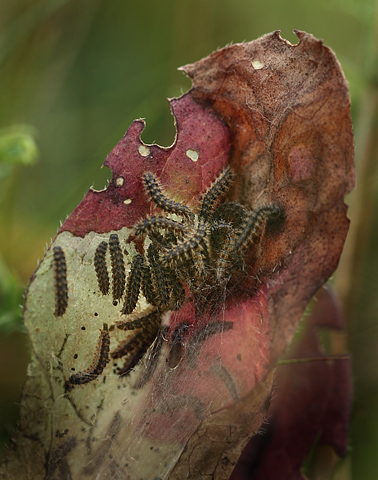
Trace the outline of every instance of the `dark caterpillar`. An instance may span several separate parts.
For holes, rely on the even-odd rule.
[[[58,316],[62,316],[65,312],[68,304],[68,292],[67,275],[67,271],[65,255],[61,246],[55,246],[53,249],[53,264],[55,283],[55,308],[54,315],[58,317]]]
[[[110,285],[108,271],[105,257],[108,245],[106,241],[102,241],[98,246],[95,252],[94,259],[94,264],[98,282],[99,287],[102,294],[105,295],[109,293],[109,287]]]
[[[191,211],[187,206],[169,199],[164,195],[162,187],[160,182],[152,172],[146,172],[143,176],[143,181],[146,189],[151,198],[155,204],[163,210],[169,213],[173,213],[192,219],[194,218],[194,214]]]
[[[159,260],[159,254],[158,249],[152,242],[148,248],[147,255],[151,272],[151,277],[153,289],[157,293],[157,297],[155,301],[159,306],[163,307],[167,305],[169,301],[169,290],[166,278],[161,264]]]
[[[212,210],[214,205],[216,201],[219,197],[224,195],[225,193],[230,187],[233,181],[234,177],[233,171],[228,167],[226,167],[207,190],[203,196],[200,209],[198,213],[199,217],[206,220],[213,213]]]
[[[133,258],[130,271],[128,278],[126,287],[125,300],[122,310],[122,314],[129,314],[133,311],[136,306],[138,300],[140,289],[141,284],[143,276],[143,271],[142,269],[144,261],[142,255],[137,255]]]
[[[172,231],[176,233],[181,234],[185,233],[186,229],[184,225],[180,223],[162,216],[147,216],[146,218],[138,222],[134,227],[134,235],[139,236],[148,234],[151,232],[156,232],[160,228],[165,230]]]
[[[71,387],[74,385],[82,385],[90,382],[96,379],[103,371],[109,361],[109,355],[110,339],[107,325],[104,323],[104,328],[100,331],[100,335],[97,344],[93,360],[91,366],[86,369],[86,370],[78,372],[70,376],[67,386]]]
[[[117,322],[116,326],[118,329],[127,331],[132,330],[144,328],[150,329],[155,327],[160,321],[160,314],[158,310],[152,310],[147,314],[143,314],[136,317],[130,319]]]
[[[128,374],[132,368],[136,365],[146,352],[155,339],[159,331],[160,325],[160,313],[156,310],[155,310],[146,315],[143,315],[133,320],[127,321],[122,321],[117,323],[117,328],[123,330],[136,330],[135,334],[132,338],[128,338],[119,344],[115,350],[111,353],[111,357],[114,359],[126,357],[125,363],[118,373],[121,376]]]
[[[113,281],[113,300],[119,300],[122,296],[124,292],[125,286],[125,268],[123,256],[119,241],[119,238],[117,234],[111,234],[109,238],[109,244],[111,260],[112,271]]]
[[[193,230],[188,234],[184,240],[177,242],[177,245],[172,245],[169,249],[165,249],[161,257],[163,266],[167,266],[184,262],[187,260],[191,252],[199,249],[206,252],[207,248],[205,242],[205,238],[208,230],[207,225],[202,221],[198,223],[198,224],[195,230]]]

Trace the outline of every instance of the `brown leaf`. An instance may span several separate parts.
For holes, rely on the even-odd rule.
[[[188,478],[228,478],[247,439],[258,430],[268,406],[275,363],[290,341],[309,299],[336,268],[348,227],[344,196],[353,186],[353,145],[347,85],[333,53],[310,35],[298,32],[299,45],[291,45],[274,32],[253,42],[227,47],[184,69],[194,79],[191,92],[171,102],[177,125],[177,139],[173,146],[166,149],[140,142],[144,123],[136,120],[105,162],[114,175],[106,191],[89,191],[81,204],[65,222],[32,279],[25,307],[25,320],[33,347],[33,362],[25,389],[31,395],[23,400],[22,427],[16,434],[15,447],[7,461],[17,473],[21,457],[28,466],[38,456],[50,459],[45,465],[35,464],[34,469],[45,469],[50,479],[59,473],[76,478],[92,477],[114,478],[115,473],[128,478],[182,478],[183,469],[191,473]],[[145,254],[143,241],[134,242],[129,229],[148,214],[159,212],[144,192],[140,175],[147,171],[157,174],[168,196],[197,212],[204,191],[229,161],[237,176],[229,198],[252,210],[264,204],[277,204],[284,213],[279,223],[268,224],[261,238],[245,255],[242,269],[235,270],[228,283],[219,284],[208,274],[200,290],[186,286],[186,302],[178,312],[162,311],[163,329],[144,360],[138,364],[130,376],[120,379],[109,363],[94,381],[66,389],[72,371],[82,371],[90,365],[100,336],[109,328],[111,352],[126,337],[114,324],[123,318],[117,301],[99,291],[93,261],[97,246],[115,232],[119,237],[127,271],[137,252]],[[68,308],[61,317],[54,318],[54,246],[60,246],[67,256]],[[135,311],[143,313],[150,308],[143,296]],[[30,416],[35,412],[45,412],[46,423]],[[40,387],[43,391],[40,396],[33,395]],[[37,447],[31,440],[38,437]]]
[[[258,259],[253,271],[258,273],[277,271],[267,283],[271,313],[278,322],[273,320],[271,362],[275,360],[285,348],[293,333],[306,303],[336,268],[348,228],[344,195],[354,187],[353,148],[353,135],[350,114],[350,105],[347,85],[340,66],[331,50],[311,35],[296,30],[300,42],[293,46],[275,32],[250,43],[231,45],[194,64],[182,68],[193,80],[191,96],[204,107],[211,107],[230,128],[234,152],[231,164],[237,172],[237,182],[232,196],[252,208],[263,201],[276,202],[284,208],[286,215],[285,230],[277,237],[267,240],[263,254]]]

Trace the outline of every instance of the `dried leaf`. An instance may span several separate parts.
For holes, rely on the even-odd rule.
[[[253,42],[231,46],[217,52],[195,64],[184,67],[184,71],[193,79],[192,97],[200,104],[211,107],[230,128],[234,152],[231,163],[237,171],[237,185],[233,193],[235,198],[252,208],[258,203],[268,199],[282,205],[286,213],[285,231],[277,238],[267,243],[264,253],[258,260],[255,271],[270,272],[280,265],[284,267],[267,284],[269,288],[270,304],[278,321],[274,326],[272,354],[275,359],[283,351],[295,328],[305,304],[336,268],[348,227],[344,197],[354,186],[353,139],[347,86],[341,69],[331,50],[308,33],[295,31],[300,41],[296,46],[281,39],[277,31]]]
[[[25,322],[31,339],[33,356],[24,390],[20,425],[4,468],[10,478],[62,478],[172,478],[207,478],[228,478],[246,442],[260,427],[269,404],[274,365],[292,337],[308,300],[336,268],[348,227],[344,196],[353,186],[353,145],[347,85],[333,53],[310,35],[298,32],[299,45],[291,45],[274,32],[253,42],[227,47],[184,69],[194,81],[189,93],[171,103],[177,126],[177,139],[173,146],[166,149],[153,145],[145,145],[139,138],[145,124],[136,120],[105,161],[114,175],[106,191],[90,191],[64,224],[31,279],[25,306]],[[122,274],[122,256],[128,273],[133,258],[138,254],[146,256],[146,244],[129,234],[137,221],[160,212],[145,193],[141,177],[146,171],[156,173],[169,197],[197,212],[204,192],[229,162],[237,176],[228,198],[245,205],[251,211],[264,204],[278,205],[283,213],[280,223],[268,224],[263,234],[247,253],[228,281],[206,276],[201,288],[186,286],[186,301],[180,310],[162,312],[163,326],[149,352],[129,376],[120,378],[111,361],[94,381],[68,388],[66,384],[73,372],[99,372],[106,362],[106,350],[98,341],[110,334],[110,352],[128,335],[113,326],[123,318],[117,296],[101,293],[93,259],[101,242],[120,237],[120,250],[112,268],[114,278]],[[66,311],[63,263],[52,255],[57,245],[64,251],[67,271],[68,299]],[[145,298],[141,296],[135,312],[150,312]]]
[[[344,326],[340,307],[330,287],[318,291],[311,316],[305,318],[305,326],[299,338],[290,348],[290,354],[285,356],[286,360],[279,366],[275,381],[277,386],[274,392],[274,398],[269,414],[269,422],[264,429],[264,433],[250,440],[229,480],[277,480],[282,479],[286,480],[305,479],[300,470],[314,445],[331,445],[339,456],[345,456],[348,439],[348,427],[352,400],[351,371],[350,359],[344,355],[330,355],[325,352],[319,341],[320,329],[343,330]]]

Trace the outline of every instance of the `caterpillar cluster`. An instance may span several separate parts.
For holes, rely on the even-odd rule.
[[[167,214],[175,214],[181,221],[160,215],[143,218],[133,227],[133,234],[137,236],[148,237],[151,242],[147,251],[148,266],[141,255],[129,276],[126,293],[131,299],[126,313],[131,313],[140,289],[148,302],[162,311],[180,309],[185,299],[185,284],[195,296],[203,287],[216,289],[225,285],[236,268],[241,265],[248,246],[252,243],[256,244],[261,237],[266,223],[282,216],[282,211],[276,204],[264,205],[251,212],[243,206],[233,201],[217,205],[219,198],[223,197],[234,180],[234,172],[227,166],[204,193],[197,215],[191,211],[187,206],[169,199],[164,193],[159,180],[153,173],[147,172],[142,177],[147,192],[153,202]]]
[[[180,309],[185,300],[185,285],[196,298],[206,299],[206,295],[201,296],[201,290],[223,288],[229,279],[234,269],[241,263],[249,244],[258,242],[266,223],[282,217],[282,211],[276,204],[264,205],[251,212],[238,203],[230,202],[217,205],[218,199],[223,197],[232,184],[234,177],[233,171],[227,166],[204,193],[197,215],[185,205],[167,197],[158,178],[151,172],[145,173],[142,178],[147,193],[154,204],[167,214],[176,214],[175,220],[163,214],[142,218],[133,228],[133,235],[137,237],[148,237],[150,241],[145,257],[139,254],[133,258],[125,289],[125,298],[121,314],[130,315],[134,310],[141,292],[154,310],[136,319],[119,322],[116,327],[126,330],[137,330],[135,336],[121,343],[112,354],[112,358],[119,358],[127,353],[128,359],[120,372],[125,375],[152,343],[159,331],[160,316],[164,311]],[[178,340],[170,362],[173,365],[177,363],[180,350]]]
[[[151,199],[163,212],[176,215],[181,221],[162,215],[147,216],[139,221],[133,228],[133,235],[137,237],[148,237],[150,241],[145,257],[139,254],[133,258],[128,276],[126,281],[124,261],[117,234],[111,234],[109,240],[113,285],[112,291],[114,301],[124,298],[121,314],[130,315],[136,307],[141,292],[149,303],[161,312],[180,309],[185,300],[185,284],[192,292],[200,289],[202,284],[217,285],[233,266],[236,258],[240,256],[239,247],[244,247],[257,236],[266,217],[275,213],[276,207],[272,206],[259,209],[253,218],[238,204],[230,203],[214,208],[218,198],[223,196],[232,183],[234,175],[230,168],[226,168],[205,192],[197,216],[185,205],[167,198],[158,178],[151,172],[145,173],[142,178],[147,192]],[[97,247],[94,258],[94,264],[100,291],[104,295],[109,294],[110,282],[105,257],[108,245],[103,240]]]
[[[124,257],[117,234],[110,234],[108,242],[103,241],[97,246],[94,256],[94,266],[99,289],[102,295],[108,295],[110,290],[110,279],[106,257],[109,246],[112,285],[113,305],[122,302],[121,314],[129,317],[111,326],[110,331],[115,328],[132,332],[109,355],[109,333],[107,329],[102,330],[92,365],[86,370],[70,376],[69,384],[74,385],[87,383],[101,374],[109,359],[124,359],[124,366],[118,369],[119,375],[126,375],[136,365],[159,334],[162,314],[167,311],[180,309],[189,291],[197,301],[207,301],[206,292],[224,288],[235,270],[240,269],[249,245],[258,243],[267,223],[283,218],[283,211],[275,204],[264,205],[252,211],[247,210],[243,205],[233,202],[219,203],[234,181],[234,172],[227,166],[204,193],[197,214],[182,203],[172,200],[165,194],[159,179],[150,171],[141,176],[147,193],[154,204],[162,210],[162,214],[142,218],[133,227],[132,236],[149,239],[144,255],[138,254],[133,257],[126,279]],[[141,314],[134,313],[141,293],[152,307]],[[171,356],[171,364],[176,365],[179,360],[181,340],[177,340]],[[64,310],[64,296],[60,294],[56,310],[61,315]],[[57,251],[56,267],[62,263],[61,256]],[[64,284],[59,273],[56,283]],[[185,334],[185,329],[178,336]]]

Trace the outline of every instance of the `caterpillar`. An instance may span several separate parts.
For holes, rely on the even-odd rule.
[[[263,222],[268,218],[277,217],[281,214],[281,210],[277,206],[273,205],[266,205],[268,206],[263,206],[257,209],[247,216],[242,223],[239,235],[235,240],[233,247],[233,252],[238,252],[246,247],[248,243],[252,242],[260,235],[263,226]]]
[[[159,306],[163,308],[168,305],[169,301],[169,293],[168,286],[164,272],[159,260],[158,249],[152,242],[148,249],[147,254],[150,266],[152,283],[154,291],[158,294],[157,300],[156,300]]]
[[[150,268],[149,266],[144,264],[142,267],[142,292],[148,303],[152,305],[157,306],[157,296],[152,284],[151,273]]]
[[[182,241],[178,241],[177,245],[173,245],[168,249],[164,249],[164,250],[161,256],[162,264],[166,266],[178,264],[185,261],[190,255],[191,251],[200,249],[201,250],[206,251],[207,249],[205,242],[206,237],[208,229],[206,223],[200,221],[197,226],[197,228],[187,235],[186,239]]]
[[[126,277],[125,272],[125,268],[123,256],[119,241],[119,238],[117,234],[111,234],[109,238],[109,244],[111,260],[113,283],[113,300],[118,300],[122,297],[125,287],[125,281]]]
[[[249,214],[247,210],[243,205],[233,202],[228,202],[219,206],[215,211],[212,218],[213,224],[213,231],[224,226],[231,226],[235,228],[239,228],[244,220]]]
[[[168,307],[172,310],[179,310],[183,304],[185,300],[185,290],[177,275],[172,269],[168,268],[163,268],[163,272],[165,276],[169,290],[170,294],[170,299]]]
[[[115,350],[111,353],[111,357],[114,359],[128,356],[122,368],[118,373],[121,376],[128,374],[131,369],[135,366],[146,352],[157,336],[160,326],[160,316],[159,312],[155,310],[148,314],[134,320],[126,322],[117,322],[117,328],[124,330],[141,330],[134,335],[131,340],[129,338],[120,343]]]
[[[117,350],[112,353],[112,358],[120,358],[126,356],[126,359],[122,368],[118,372],[118,376],[125,376],[136,366],[139,361],[144,355],[153,341],[157,334],[157,329],[155,332],[137,333],[131,340],[127,340],[122,342],[122,346],[119,346]]]
[[[142,255],[137,254],[132,261],[130,272],[128,278],[126,287],[125,300],[122,310],[122,314],[130,314],[134,309],[137,303],[139,295],[143,272],[143,265],[144,261]]]
[[[61,316],[65,313],[68,303],[68,295],[67,272],[66,261],[64,252],[61,246],[54,246],[53,249],[53,263],[55,283],[55,308],[54,315],[57,317]]]
[[[136,236],[140,236],[152,232],[159,232],[156,230],[160,228],[178,233],[178,234],[183,233],[187,230],[184,225],[174,220],[161,216],[147,216],[146,218],[140,221],[135,225],[133,229]]]
[[[198,216],[203,219],[207,219],[211,215],[213,206],[215,202],[220,196],[224,195],[230,186],[234,178],[233,171],[228,167],[226,167],[207,190],[204,195],[202,199],[201,205]]]
[[[82,371],[76,373],[71,375],[68,382],[68,387],[72,387],[74,385],[80,385],[88,383],[97,378],[103,371],[109,361],[109,357],[110,339],[107,324],[104,324],[103,328],[100,333],[92,363],[86,370]]]
[[[230,269],[233,263],[234,243],[230,237],[225,240],[224,244],[220,250],[217,259],[215,268],[217,281],[219,282],[228,281],[226,274]]]
[[[159,324],[160,320],[160,313],[156,310],[152,310],[150,313],[142,315],[130,320],[124,321],[120,321],[116,323],[117,328],[121,330],[133,330],[142,328],[145,329],[155,328],[155,326]]]
[[[159,180],[155,176],[152,172],[146,172],[143,176],[143,181],[146,189],[151,198],[158,207],[165,211],[169,213],[174,213],[187,218],[192,219],[194,218],[194,215],[187,206],[181,203],[175,202],[167,198],[163,192],[163,190]]]
[[[108,242],[102,241],[96,249],[94,257],[94,265],[97,277],[99,287],[102,294],[104,295],[108,294],[109,290],[109,285],[110,285],[108,272],[105,257],[108,245]]]

